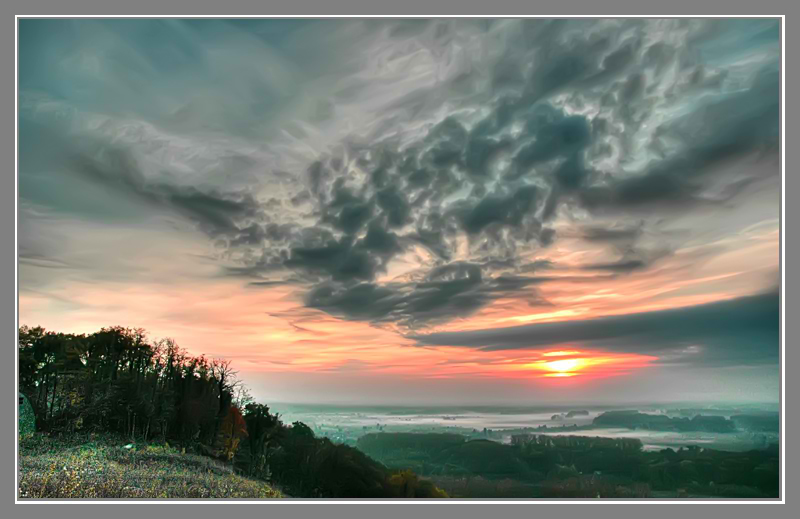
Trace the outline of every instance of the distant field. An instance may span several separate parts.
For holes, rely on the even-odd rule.
[[[611,438],[596,436],[554,436],[536,433],[515,435],[509,444],[483,439],[472,439],[452,433],[370,433],[359,438],[356,447],[391,469],[410,468],[455,498],[515,498],[519,497],[568,498],[602,497],[609,498],[683,497],[774,498],[779,496],[779,453],[777,444],[742,452],[723,451],[694,446],[656,451],[644,451],[642,441],[636,438]]]
[[[160,498],[280,498],[285,496],[264,482],[243,477],[233,473],[229,467],[204,456],[185,454],[167,445],[139,445],[126,449],[123,441],[110,437],[75,437],[68,439],[53,439],[38,434],[21,442],[19,462],[19,486],[21,498]]]
[[[677,430],[596,424],[593,420],[609,411],[619,411],[618,407],[600,406],[498,407],[403,407],[383,406],[359,407],[289,404],[278,404],[273,407],[288,422],[300,421],[312,427],[316,435],[330,438],[334,442],[355,446],[361,437],[370,433],[451,433],[474,439],[488,439],[509,444],[514,434],[586,435],[613,438],[639,438],[647,451],[694,446],[737,452],[763,448],[778,441],[778,411],[769,406],[741,406],[720,408],[712,407],[706,408],[635,406],[629,409],[655,416],[659,419],[693,418],[698,415],[726,417],[735,421],[736,428],[722,432],[711,430]]]

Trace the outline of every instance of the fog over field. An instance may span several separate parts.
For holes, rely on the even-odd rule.
[[[271,407],[288,423],[300,421],[312,427],[317,434],[348,443],[353,443],[363,435],[376,432],[447,432],[461,434],[471,438],[484,437],[508,444],[513,434],[524,432],[564,436],[575,435],[614,438],[639,438],[647,449],[678,448],[690,445],[739,451],[762,447],[778,440],[777,415],[780,407],[774,404],[714,405],[699,406],[695,404],[673,403],[647,406],[626,405],[606,406],[539,406],[533,407],[475,406],[426,406],[414,407],[275,404]],[[716,416],[728,419],[743,415],[751,415],[773,417],[776,426],[757,431],[746,428],[733,429],[729,432],[657,430],[642,428],[608,427],[592,424],[597,417],[607,412],[620,410],[638,411],[642,413],[672,417]]]

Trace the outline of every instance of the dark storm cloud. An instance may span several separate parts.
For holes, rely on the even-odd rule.
[[[529,115],[524,116],[527,135],[534,138],[533,142],[524,146],[513,158],[518,175],[525,174],[535,165],[560,157],[571,157],[582,151],[589,144],[591,135],[589,125],[585,117],[581,116],[567,116],[563,113],[546,104],[540,104],[535,106]],[[570,178],[565,173],[564,178]]]
[[[411,209],[407,199],[402,196],[395,187],[389,187],[378,192],[376,198],[378,206],[382,209],[386,217],[388,227],[401,227],[408,222]]]
[[[331,241],[321,246],[313,247],[293,247],[290,252],[290,256],[284,264],[289,267],[327,275],[336,280],[369,280],[373,278],[378,266],[374,257],[365,250],[355,247],[350,240],[344,238],[339,241]]]
[[[534,208],[539,190],[536,186],[522,186],[509,196],[499,196],[491,195],[484,198],[471,208],[466,211],[459,217],[464,229],[470,234],[476,234],[491,224],[498,224],[510,226],[519,226],[526,215]]]
[[[529,263],[523,264],[520,268],[520,272],[534,272],[540,270],[550,269],[554,267],[554,263],[549,260],[536,260]]]
[[[502,104],[491,115],[480,122],[469,132],[469,138],[464,151],[464,167],[469,174],[478,177],[490,177],[492,161],[503,152],[508,152],[514,141],[508,137],[498,137],[497,133],[505,127],[509,113],[508,107]],[[501,103],[508,102],[502,99]]]
[[[273,255],[266,254],[257,260],[244,266],[229,266],[223,267],[223,273],[230,276],[248,278],[263,278],[264,275],[282,273],[286,268],[284,264],[287,258],[287,254],[281,250],[281,254]],[[276,280],[264,280],[264,285],[258,285],[262,282],[250,282],[250,286],[272,286]]]
[[[329,201],[323,198],[324,194],[317,192],[320,196],[320,201],[323,201],[321,221],[328,223],[334,228],[351,235],[357,232],[369,221],[373,214],[372,201],[365,200],[355,194],[344,185],[343,177],[339,177],[334,181]]]
[[[242,222],[256,218],[261,212],[261,206],[251,193],[224,193],[213,191],[203,191],[193,186],[180,187],[147,179],[141,172],[135,160],[126,151],[110,148],[101,148],[99,157],[86,154],[73,155],[66,159],[69,169],[77,174],[94,182],[112,189],[125,196],[134,197],[160,208],[176,211],[197,224],[199,228],[212,237],[230,237],[235,243],[246,242],[258,243],[262,233],[261,229],[255,225],[242,226]]]
[[[611,228],[592,226],[583,227],[581,237],[585,240],[595,242],[607,242],[612,243],[637,241],[642,232],[641,227],[633,227]]]
[[[431,128],[419,142],[400,151],[386,145],[369,147],[356,162],[368,173],[369,182],[356,189],[347,186],[347,172],[336,173],[330,164],[336,161],[332,158],[314,163],[308,172],[309,188],[315,200],[320,224],[348,234],[358,235],[368,229],[367,235],[360,241],[350,241],[349,247],[384,256],[379,262],[362,261],[364,267],[355,278],[366,280],[380,270],[371,266],[385,263],[394,254],[401,252],[405,243],[415,242],[423,245],[445,262],[452,256],[455,236],[460,230],[474,237],[477,244],[482,238],[491,242],[490,246],[511,251],[510,244],[497,241],[496,231],[503,228],[518,229],[520,238],[533,239],[547,246],[554,237],[552,229],[544,229],[535,215],[543,203],[542,187],[521,181],[512,181],[489,193],[481,182],[474,183],[471,195],[446,204],[444,199],[458,192],[465,184],[464,174],[492,179],[489,169],[478,171],[478,162],[486,165],[499,150],[509,147],[512,139],[492,137],[513,123],[515,111],[508,101],[496,103],[497,109],[468,132],[455,118],[447,118]],[[541,127],[544,133],[540,140],[548,150],[535,151],[544,157],[534,158],[533,162],[564,155],[570,156],[585,145],[584,128],[553,107],[543,106],[538,111],[548,121],[528,122],[536,132]],[[332,263],[327,270],[338,273],[343,253],[326,256]],[[286,264],[295,268],[307,268],[308,261],[294,259]],[[320,259],[313,267],[317,272],[325,270]],[[379,244],[386,241],[384,236],[391,236],[391,243]],[[389,228],[399,230],[386,235]],[[555,129],[547,125],[554,121]]]
[[[581,267],[585,270],[591,270],[627,273],[647,267],[647,263],[642,260],[634,259],[630,260],[621,260],[616,262],[604,263],[597,263],[588,265]]]
[[[546,304],[531,286],[544,281],[537,278],[506,275],[485,279],[479,265],[468,263],[453,263],[433,269],[422,281],[414,283],[389,283],[382,285],[371,283],[361,283],[353,285],[326,283],[317,286],[307,294],[306,305],[344,318],[380,322],[392,321],[410,327],[414,327],[446,321],[456,317],[468,316],[495,299],[510,296],[527,298],[531,304]]]
[[[209,193],[194,189],[181,190],[164,187],[154,187],[155,196],[199,223],[200,227],[213,235],[241,235],[242,231],[236,223],[244,219],[256,217],[259,206],[255,199],[249,194],[226,194],[210,192]],[[245,233],[251,240],[258,236],[251,231],[252,226],[245,229]]]
[[[627,274],[635,271],[644,270],[663,258],[672,254],[671,250],[664,248],[647,249],[642,247],[636,247],[635,244],[639,236],[639,232],[628,238],[629,230],[611,230],[607,229],[599,234],[605,236],[598,239],[598,234],[594,234],[594,240],[609,243],[622,257],[616,261],[592,263],[579,267],[583,270],[592,271],[601,271],[619,274]],[[594,229],[595,233],[600,229]]]
[[[581,202],[590,209],[628,210],[643,207],[650,209],[661,206],[681,208],[691,203],[701,201],[702,190],[710,185],[703,177],[714,166],[739,156],[759,150],[768,150],[776,147],[779,133],[779,73],[769,68],[758,75],[753,85],[747,90],[710,101],[702,101],[687,115],[661,128],[654,146],[658,146],[660,139],[677,139],[685,144],[684,148],[661,160],[652,161],[644,173],[626,178],[615,179],[604,186],[589,186],[579,194]]]
[[[432,129],[428,135],[428,140],[433,142],[423,158],[426,162],[430,162],[435,167],[444,167],[452,165],[460,164],[462,159],[462,153],[467,143],[468,133],[462,124],[453,118],[447,118]]]
[[[539,33],[529,41],[539,48],[544,58],[543,63],[534,70],[528,88],[530,99],[534,101],[546,96],[556,94],[570,88],[587,89],[601,83],[610,81],[634,64],[641,45],[641,39],[629,37],[621,42],[618,35],[593,31],[591,25],[585,25],[581,31],[580,26],[585,24],[557,23],[563,21],[555,21],[549,24],[530,24],[531,33]]]
[[[470,313],[491,301],[501,284],[475,275],[440,285],[419,285],[429,291],[415,298],[402,294],[406,287],[375,286],[373,277],[410,242],[420,243],[440,258],[431,275],[448,266],[456,243],[454,238],[460,230],[469,235],[473,253],[487,258],[515,257],[518,242],[549,244],[555,239],[555,232],[541,223],[552,218],[561,203],[573,201],[597,213],[626,211],[640,207],[670,211],[702,200],[703,190],[715,183],[705,175],[724,160],[772,145],[777,137],[777,77],[767,70],[761,73],[750,87],[733,94],[711,96],[698,100],[687,114],[660,126],[651,147],[659,150],[641,172],[625,175],[598,172],[587,162],[604,147],[594,144],[608,132],[608,126],[582,115],[572,115],[546,100],[546,93],[569,87],[591,89],[617,77],[647,54],[655,60],[644,67],[661,67],[660,61],[675,58],[664,48],[642,49],[640,40],[629,40],[607,53],[610,42],[592,37],[582,42],[600,43],[593,51],[562,54],[550,48],[552,77],[535,75],[529,94],[500,96],[487,115],[469,128],[452,115],[432,127],[419,142],[400,150],[384,145],[371,147],[358,164],[369,173],[370,181],[357,192],[343,186],[345,177],[317,164],[310,172],[311,191],[316,194],[322,218],[334,230],[363,237],[318,249],[294,249],[287,266],[327,274],[333,282],[363,281],[362,286],[335,286],[325,282],[309,293],[308,305],[352,318],[391,319],[406,322],[444,319]],[[581,236],[588,242],[608,244],[620,254],[620,260],[583,265],[581,269],[619,275],[648,269],[656,261],[670,253],[667,249],[651,250],[635,247],[642,234],[641,227],[621,224],[606,228],[586,225]],[[632,125],[647,84],[642,73],[636,70],[620,84],[619,96],[609,101]],[[755,180],[743,179],[721,191],[732,196]],[[495,159],[505,155],[512,164],[504,175],[495,170]],[[720,85],[689,79],[695,88],[709,90]],[[447,204],[445,200],[465,188],[470,191]],[[662,142],[682,143],[667,150]],[[509,132],[512,127],[522,127],[521,133]],[[499,234],[501,229],[512,231],[512,235]],[[587,49],[579,40],[576,48]]]
[[[231,247],[242,245],[256,246],[264,242],[267,237],[267,232],[263,226],[254,223],[247,227],[239,229],[237,234],[230,242]]]
[[[714,169],[729,159],[775,146],[778,134],[778,75],[774,55],[763,70],[738,74],[751,50],[776,44],[757,30],[740,49],[727,42],[742,29],[724,25],[706,34],[700,21],[670,22],[666,28],[642,20],[440,21],[398,26],[383,22],[350,25],[353,34],[374,37],[398,56],[366,53],[367,62],[338,63],[336,37],[323,49],[310,26],[295,39],[275,34],[265,25],[169,22],[141,32],[134,23],[103,28],[110,46],[92,61],[70,30],[59,36],[74,50],[75,74],[41,53],[24,60],[24,86],[47,91],[49,96],[21,111],[23,143],[40,143],[47,132],[70,135],[55,146],[21,148],[21,169],[32,169],[44,154],[60,166],[68,156],[69,171],[85,183],[186,217],[209,235],[235,265],[224,267],[226,274],[256,279],[253,286],[271,286],[276,280],[263,277],[291,272],[306,283],[308,306],[353,319],[427,323],[469,314],[503,295],[537,300],[533,279],[521,275],[553,264],[524,262],[559,239],[561,209],[587,243],[612,246],[618,259],[585,265],[581,268],[613,276],[647,269],[666,253],[640,247],[641,230],[623,219],[634,210],[669,218],[696,204],[732,200],[759,181],[757,172],[741,179],[727,179]],[[302,156],[301,164],[268,174],[292,188],[270,200],[255,198],[262,185],[248,184],[224,191],[213,187],[263,163],[250,156],[279,134],[292,134],[273,153]],[[124,118],[117,133],[92,137],[86,151],[68,131],[77,110],[98,101],[86,134],[102,134],[106,113],[140,119],[136,131],[127,131],[129,120]],[[422,281],[391,283],[375,281],[395,258],[422,246],[435,257],[418,266]],[[304,81],[325,78],[328,73],[338,92],[316,102],[312,117],[288,111],[285,119],[301,121],[260,133],[292,100],[303,106],[320,84],[303,90]],[[170,152],[156,161],[163,171],[143,173],[134,158],[163,148],[188,150],[180,157],[182,177],[172,174]],[[396,88],[381,74],[407,60],[409,81]],[[325,121],[339,119],[354,132],[327,140]],[[55,100],[71,101],[48,120],[37,113]],[[204,155],[206,132],[224,135],[221,146]],[[370,114],[364,128],[351,128],[347,112]],[[35,181],[21,177],[21,195],[37,198]],[[106,74],[92,80],[86,67],[93,62]],[[245,145],[229,151],[229,137],[244,138]],[[212,181],[193,185],[197,168]],[[197,100],[185,100],[196,84],[203,85]],[[119,75],[115,63],[130,63],[131,73]],[[48,35],[38,29],[25,37],[42,38]],[[601,225],[591,220],[601,214],[608,216]],[[208,52],[211,41],[219,52]]]
[[[257,287],[269,287],[278,286],[286,284],[286,281],[280,280],[282,281],[256,281],[248,283],[248,286]]]
[[[666,360],[685,350],[680,361],[700,365],[740,365],[770,363],[776,362],[779,354],[779,297],[776,291],[759,295],[677,309],[577,321],[539,324],[497,329],[466,332],[439,333],[413,336],[419,344],[428,345],[473,347],[484,350],[495,350],[546,347],[569,343],[579,347],[598,347],[608,351],[631,352],[661,356]]]
[[[369,227],[366,235],[360,244],[363,248],[376,254],[387,255],[391,255],[401,250],[398,238],[396,234],[381,227],[377,222],[373,222]]]

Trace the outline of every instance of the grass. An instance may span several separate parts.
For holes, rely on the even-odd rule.
[[[207,457],[184,453],[168,445],[135,445],[128,448],[122,439],[106,436],[77,436],[65,438],[55,438],[37,434],[20,440],[19,457],[19,497],[32,499],[53,498],[69,499],[82,498],[140,498],[144,499],[193,498],[280,498],[285,496],[264,482],[247,478],[234,473],[229,466]]]

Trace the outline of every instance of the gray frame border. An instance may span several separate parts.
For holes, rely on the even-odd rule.
[[[412,0],[380,7],[365,0],[340,0],[315,3],[307,0],[273,0],[267,4],[255,0],[227,2],[223,5],[207,0],[157,1],[147,0],[111,7],[100,0],[24,1],[6,0],[0,8],[6,21],[1,56],[6,69],[10,71],[16,62],[15,42],[10,40],[15,33],[10,24],[15,15],[89,16],[94,15],[113,16],[136,15],[144,16],[207,15],[313,16],[374,15],[435,16],[441,15],[506,16],[617,16],[648,15],[653,17],[674,15],[749,16],[776,16],[788,14],[790,1],[762,0],[756,5],[741,0],[725,2],[674,0],[669,5],[670,14],[654,10],[661,6],[648,6],[634,0],[597,0],[585,6],[574,0],[541,0],[535,3],[520,0],[485,3],[473,0],[426,1]],[[79,517],[107,516],[114,504],[122,504],[113,509],[115,514],[141,514],[142,510],[130,508],[129,503],[80,503],[70,502],[71,506],[58,510],[43,503],[17,504],[13,509],[14,517],[23,516],[39,517],[49,512]],[[10,298],[11,286],[17,296],[16,275],[17,247],[2,247],[2,286],[7,297],[0,299],[0,328],[13,345],[16,341],[17,319],[15,301]],[[364,513],[366,517],[407,516],[411,510],[431,513],[436,503],[414,501],[402,504],[374,503],[338,504],[329,510],[317,510],[327,515],[354,517]],[[16,213],[12,216],[11,209],[16,207],[16,168],[6,167],[0,177],[0,206],[3,216],[0,220],[0,235],[5,243],[16,243]],[[684,506],[668,510],[663,504],[646,503],[626,504],[604,501],[590,513],[617,517],[668,514],[672,517],[677,511],[690,512],[702,503],[675,502]],[[312,506],[330,503],[284,501],[259,504],[224,502],[239,512],[307,517],[312,513]],[[546,506],[553,503],[535,501],[524,504],[497,503],[502,514],[526,516],[538,512],[556,516],[573,517],[583,502]],[[2,114],[7,122],[13,120],[17,96],[11,101],[16,74],[4,74]],[[10,123],[4,129],[0,145],[9,162],[15,154],[15,129]],[[13,443],[2,450],[2,467],[15,466],[16,437],[3,435],[4,443]],[[4,502],[10,503],[16,492],[16,478],[7,469],[2,471]],[[184,507],[170,508],[171,513],[216,516],[219,512],[192,507],[193,503],[182,503]],[[9,396],[11,381],[15,380],[16,362],[4,362],[1,367]],[[784,506],[759,509],[758,514],[794,516]],[[491,504],[469,503],[477,517],[485,517],[483,511],[497,514],[497,507],[489,511]],[[702,509],[704,517],[724,513],[726,518],[739,512],[738,508],[727,507],[722,513],[707,507]],[[782,219],[781,265],[785,274],[785,201]],[[435,507],[435,515],[464,514],[465,508],[455,510],[451,507]],[[786,428],[785,395],[790,392],[785,388],[784,401],[782,447],[785,457],[786,435]],[[11,397],[0,400],[4,409],[11,405]],[[149,512],[165,505],[178,503],[150,504]],[[783,496],[793,494],[783,481]],[[785,308],[786,294],[784,283],[780,293]],[[787,414],[793,424],[797,420],[797,412]],[[404,507],[413,504],[428,504],[428,508]],[[2,354],[12,356],[13,349],[8,347]],[[740,512],[746,517],[752,517],[752,510]],[[796,74],[796,67],[788,67],[789,75]],[[532,505],[545,505],[546,509],[532,509]],[[270,504],[294,504],[270,508]],[[787,187],[784,183],[783,194],[785,198]],[[785,348],[782,366],[785,370]],[[784,458],[784,479],[787,465]]]

